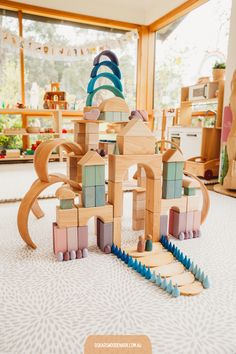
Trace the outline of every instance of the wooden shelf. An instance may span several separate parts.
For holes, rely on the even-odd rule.
[[[34,155],[26,155],[22,156],[18,158],[0,158],[0,162],[9,161],[23,161],[32,160],[34,159]],[[60,155],[58,154],[52,154],[50,157],[50,159],[59,159],[60,157]]]
[[[192,105],[201,103],[204,104],[208,104],[216,102],[216,103],[218,102],[218,98],[216,97],[217,98],[203,99],[188,101],[183,101],[180,103],[185,104],[190,104]]]
[[[61,135],[58,133],[5,133],[1,132],[0,135],[1,136],[23,136],[38,135]]]

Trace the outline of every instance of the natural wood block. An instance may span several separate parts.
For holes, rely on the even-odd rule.
[[[168,163],[177,162],[184,162],[183,156],[182,154],[179,150],[173,149],[168,149],[162,156],[162,161],[165,162],[170,162]]]
[[[173,262],[174,258],[171,252],[162,252],[158,254],[158,256],[155,255],[147,256],[139,258],[139,261],[147,267],[153,268],[156,267],[169,264],[172,262]]]
[[[81,133],[77,134],[76,138],[76,142],[79,144],[81,144],[85,145],[86,141],[86,134],[84,133]]]
[[[153,212],[160,212],[161,208],[161,201],[162,193],[161,180],[147,178],[146,198],[146,209]]]
[[[101,186],[96,186],[95,189],[95,205],[97,206],[101,206],[105,205],[105,185]]]
[[[105,164],[104,166],[100,165],[99,166],[95,166],[95,182],[96,186],[100,185],[102,185],[100,186],[105,185]]]
[[[78,182],[82,182],[82,175],[81,173],[81,178],[79,181],[77,174],[77,166],[78,162],[82,157],[81,155],[77,155],[75,156],[68,156],[67,161],[67,174],[69,178],[70,179]]]
[[[137,251],[137,247],[127,248],[124,249],[126,253],[133,257],[134,258],[138,258],[146,256],[150,256],[159,254],[163,252],[163,247],[160,242],[153,242],[153,247],[152,251],[148,251],[140,252]]]
[[[144,219],[145,217],[145,209],[137,210],[133,208],[133,212],[132,215],[133,213],[133,218],[138,220],[139,219]]]
[[[85,144],[88,145],[98,144],[99,140],[99,134],[93,133],[87,133],[85,136]]]
[[[133,200],[133,209],[138,210],[145,210],[146,201],[144,200]]]
[[[95,190],[95,186],[84,187],[83,185],[83,206],[86,208],[95,207],[96,203]]]
[[[169,225],[168,221],[169,221],[168,215],[161,215],[160,218],[160,235],[163,236],[167,236],[168,234],[168,229]]]
[[[146,197],[146,188],[139,187],[134,189],[133,190],[133,200],[136,201],[144,201],[145,203]]]
[[[169,212],[169,234],[172,235],[173,235],[174,231],[174,217],[175,213],[173,209],[170,209]]]
[[[92,151],[96,151],[96,150],[98,147],[98,143],[96,144],[85,144],[85,152]]]
[[[84,166],[82,170],[82,183],[83,187],[88,187],[97,185],[96,184],[96,172],[95,166]]]
[[[122,182],[116,182],[108,181],[108,202],[113,205],[113,210],[115,219],[116,218],[122,216],[123,212],[123,195]]]
[[[79,226],[77,229],[78,245],[78,249],[84,250],[82,249],[87,248],[88,248],[88,226]]]
[[[146,185],[146,177],[138,177],[137,180],[137,185],[140,187],[144,187],[145,189]]]
[[[68,250],[69,252],[73,250],[77,251],[78,247],[78,242],[77,231],[77,227],[69,227],[66,229],[67,233],[67,240]]]
[[[56,221],[59,228],[61,228],[77,226],[78,222],[77,209],[78,208],[74,207],[71,209],[62,210],[58,205],[56,208]]]
[[[192,211],[190,211],[186,213],[186,231],[193,231],[194,229],[193,230],[194,220],[194,212]]]
[[[202,286],[201,282],[195,281],[193,283],[185,285],[179,287],[180,293],[182,295],[190,296],[191,295],[196,295],[200,294],[203,290],[203,284]]]
[[[172,283],[173,284],[178,286],[182,286],[193,283],[195,279],[194,275],[190,272],[184,272],[184,273],[173,276],[168,279],[170,281],[171,279]]]
[[[194,216],[193,219],[193,230],[198,230],[200,229],[201,221],[201,211],[197,210],[198,211],[193,211]]]
[[[121,217],[115,217],[113,220],[113,240],[114,244],[118,246],[119,247],[121,247]]]
[[[201,200],[200,195],[196,195],[194,196],[188,196],[187,199],[187,211],[191,211],[200,210],[201,202]]]
[[[160,213],[154,213],[148,210],[146,210],[145,213],[145,236],[148,236],[146,235],[151,234],[153,238],[154,243],[155,242],[160,240]]]
[[[156,268],[151,269],[157,273],[155,274],[160,274],[161,277],[169,277],[177,275],[183,273],[185,269],[183,265],[179,262],[175,262],[167,265],[160,266]]]
[[[109,155],[108,158],[109,176],[109,180],[113,182],[123,182],[123,177],[125,173],[128,168],[135,164],[140,164],[145,170],[146,174],[148,178],[161,179],[161,173],[162,159],[161,155],[153,154],[155,155]]]
[[[67,251],[67,237],[66,228],[59,228],[57,224],[58,223],[53,223],[53,248],[54,254],[57,254],[59,252],[63,252],[63,253]]]
[[[90,208],[78,207],[78,225],[81,226],[85,226],[90,218],[95,216],[100,218],[103,222],[107,223],[108,222],[112,222],[113,220],[113,206],[109,204],[104,205],[106,206],[94,207]]]
[[[183,176],[182,183],[183,187],[189,189],[193,189],[191,188],[195,189],[200,188],[200,185],[198,181],[194,179],[187,176]]]
[[[168,216],[170,208],[181,212],[185,212],[187,209],[187,197],[185,196],[180,197],[182,198],[172,199],[161,199],[161,214],[167,214]]]
[[[129,113],[129,108],[125,100],[119,97],[113,97],[102,101],[99,107],[100,112],[115,111],[121,112],[125,112]]]
[[[132,136],[117,136],[117,143],[119,148],[120,154],[127,155],[136,155],[147,154],[151,155],[155,153],[155,137],[151,136],[140,137]]]
[[[132,228],[134,231],[143,230],[144,230],[145,221],[144,219],[140,219],[136,220],[137,219],[132,219]]]

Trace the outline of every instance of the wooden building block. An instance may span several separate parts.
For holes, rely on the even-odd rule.
[[[175,197],[175,181],[173,180],[163,180],[162,189],[162,198],[165,199],[174,199]]]
[[[180,293],[182,295],[190,296],[191,295],[197,295],[201,293],[204,289],[202,284],[200,283],[202,282],[194,281],[193,283],[185,285],[179,287]]]
[[[190,272],[184,272],[184,273],[173,276],[168,279],[172,281],[172,284],[179,286],[182,286],[193,283],[195,279],[193,274]]]
[[[155,137],[151,136],[146,136],[142,137],[136,136],[117,136],[117,142],[119,149],[121,155],[137,155],[146,154],[153,155],[155,152]]]
[[[153,268],[172,263],[174,259],[173,255],[169,252],[162,252],[157,255],[146,256],[144,257],[140,257],[138,260],[147,267]]]
[[[161,277],[167,277],[174,276],[180,274],[182,274],[184,271],[185,270],[183,265],[179,262],[175,262],[173,263],[169,263],[171,264],[161,266],[153,269],[154,271],[155,269],[156,274],[160,274]]]
[[[82,172],[82,183],[83,187],[95,186],[96,184],[96,172],[95,166],[84,166]]]
[[[146,189],[141,187],[140,187],[133,189],[133,200],[138,201],[145,201],[146,199]]]
[[[169,214],[169,234],[173,235],[174,233],[174,219],[175,211],[172,209],[170,209]]]
[[[57,224],[57,223],[54,222],[53,225],[53,248],[54,254],[57,254],[59,252],[63,252],[63,253],[67,251],[67,237],[66,228],[59,228]]]
[[[168,234],[168,230],[169,226],[168,224],[169,220],[168,215],[160,215],[160,235],[163,236],[167,236]]]
[[[96,197],[95,192],[96,194],[95,186],[84,187],[83,185],[83,206],[86,208],[95,207],[96,205]]]
[[[99,140],[99,134],[89,133],[88,132],[85,136],[85,144],[87,145],[94,144],[98,144]]]
[[[97,240],[97,245],[100,249],[100,226],[101,220],[99,218],[95,218],[95,225],[96,229],[95,232],[96,230]]]
[[[149,234],[152,235],[153,239],[153,242],[159,241],[160,239],[160,213],[156,212],[157,213],[154,213],[148,210],[146,210],[145,213],[145,236]]]
[[[178,180],[175,180],[175,184],[174,189],[175,187],[174,194],[174,198],[181,198],[182,196],[182,179]]]
[[[119,97],[113,97],[102,101],[98,108],[99,108],[100,112],[114,111],[125,112],[129,113],[129,108],[125,100]]]
[[[176,164],[175,175],[175,180],[182,180],[183,176],[183,174],[184,162],[180,162],[182,161],[174,163]]]
[[[180,232],[185,232],[186,230],[186,212],[182,213],[180,212],[174,211],[174,220],[173,229],[173,233],[172,235],[177,238],[178,238]]]
[[[184,187],[184,195],[191,196],[197,195],[196,194],[196,188],[188,188]]]
[[[56,209],[56,221],[59,228],[72,227],[77,226],[78,224],[78,220],[77,209],[78,208],[74,207],[71,209],[66,209],[64,210],[59,208],[61,207],[57,206]]]
[[[186,197],[187,199],[187,211],[189,211],[200,210],[201,204],[201,200],[200,195],[196,195],[194,196],[190,196]]]
[[[95,166],[95,184],[96,186],[100,185],[102,185],[100,186],[105,185],[105,166],[101,165],[97,165],[99,166]]]
[[[108,202],[113,205],[113,210],[115,219],[116,218],[122,216],[123,212],[123,195],[122,182],[116,182],[108,181]]]
[[[105,185],[101,185],[97,186],[96,184],[95,191],[95,206],[101,206],[105,205]]]
[[[113,243],[119,247],[121,247],[121,217],[117,217],[113,219]]]
[[[82,157],[82,155],[69,155],[67,159],[67,174],[69,179],[79,182],[82,182],[82,175],[81,173],[81,178],[79,181],[77,174],[77,166],[78,162]]]
[[[80,134],[77,134],[76,138],[76,142],[79,144],[81,144],[85,145],[86,141],[86,134],[82,133],[78,133]]]
[[[108,222],[112,222],[113,220],[113,206],[110,204],[106,204],[106,205],[98,207],[85,208],[83,207],[78,207],[78,226],[83,226],[87,225],[88,220],[92,217],[96,216],[100,218],[103,222],[107,223]]]
[[[201,211],[197,210],[193,211],[194,216],[193,219],[193,230],[198,230],[200,229],[201,221]]]
[[[85,152],[92,151],[96,151],[96,150],[98,147],[98,143],[96,144],[85,144]]]
[[[68,250],[69,252],[73,250],[77,251],[78,247],[78,242],[77,231],[77,227],[69,227],[65,230],[67,230],[67,242]]]
[[[103,223],[102,221],[103,220],[97,219],[101,221],[98,223],[98,227],[100,228],[99,233],[100,231],[100,246],[99,246],[102,251],[104,251],[105,246],[110,245],[108,246],[112,246],[113,240],[113,223]]]
[[[80,226],[77,228],[78,244],[78,249],[82,249],[81,250],[85,248],[88,248],[88,226]]]
[[[85,124],[85,131],[86,133],[99,134],[99,124],[90,122],[86,123]]]
[[[142,219],[146,218],[145,217],[145,208],[140,210],[134,209],[133,207],[133,213],[132,211],[133,218],[137,220]]]
[[[143,219],[135,220],[137,219],[132,219],[132,229],[135,231],[144,230],[145,220]]]
[[[71,199],[67,200],[66,199],[64,200],[60,200],[60,208],[63,209],[72,209],[74,202],[74,200],[69,200]]]
[[[176,170],[176,163],[174,162],[163,162],[163,179],[166,180],[175,180]]]
[[[138,210],[145,210],[146,201],[144,200],[139,200],[141,201],[137,200],[133,200],[133,209]]]
[[[193,231],[194,229],[193,230],[194,220],[194,212],[192,211],[188,212],[186,214],[186,231]]]
[[[161,201],[162,193],[161,180],[159,179],[153,179],[147,178],[146,200],[146,209],[153,212],[160,212],[161,208]]]
[[[167,214],[168,216],[170,208],[182,212],[186,212],[187,208],[187,197],[185,196],[180,197],[182,198],[170,199],[161,199],[161,214]]]

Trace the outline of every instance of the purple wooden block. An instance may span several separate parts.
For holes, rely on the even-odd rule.
[[[101,223],[99,223],[100,231],[100,248],[103,252],[104,250],[106,245],[108,245],[112,246],[113,240],[113,223],[103,223],[100,219]]]
[[[54,254],[56,254],[59,252],[63,252],[63,253],[67,251],[67,241],[66,232],[66,228],[58,228],[57,224],[55,223],[53,223],[53,246]]]
[[[193,230],[194,218],[194,212],[192,211],[190,211],[186,213],[186,231],[191,231]]]
[[[170,209],[169,216],[169,232],[172,236],[173,234],[174,218],[174,210],[172,209]]]
[[[100,247],[100,225],[102,221],[98,218],[97,219],[97,246]]]
[[[77,227],[68,227],[67,230],[67,240],[68,250],[69,252],[73,250],[77,250],[78,248],[78,242],[77,231]]]
[[[161,215],[160,218],[160,235],[167,236],[168,234],[168,215]]]
[[[186,226],[186,212],[180,212],[174,211],[174,217],[173,232],[173,236],[177,238],[180,232],[185,232]]]
[[[78,235],[77,233],[78,237],[78,247],[79,249],[88,248],[88,226],[79,226],[77,229]]]
[[[200,229],[201,219],[201,211],[197,211],[199,210],[193,212],[194,216],[193,221],[193,230],[198,230]]]

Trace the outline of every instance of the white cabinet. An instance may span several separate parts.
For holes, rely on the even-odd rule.
[[[194,128],[174,126],[175,127],[170,127],[168,130],[168,140],[172,141],[178,144],[183,153],[184,159],[186,160],[190,158],[190,157],[201,156],[201,148],[202,132],[202,128]]]

